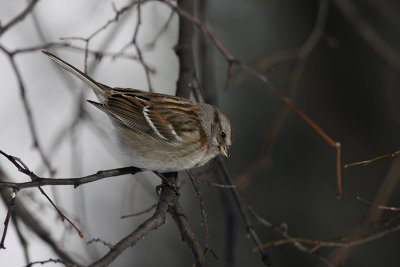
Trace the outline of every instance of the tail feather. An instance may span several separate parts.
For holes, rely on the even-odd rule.
[[[57,63],[65,69],[70,72],[83,81],[92,88],[100,100],[104,100],[108,88],[104,85],[100,83],[97,82],[87,75],[70,64],[68,63],[56,56],[47,51],[41,51],[45,54],[51,59],[55,62]]]

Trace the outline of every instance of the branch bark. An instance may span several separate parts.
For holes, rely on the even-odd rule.
[[[192,43],[193,45],[193,35],[194,27],[192,23],[183,16],[179,16],[179,31],[178,44],[175,51],[179,59],[180,68],[179,77],[177,82],[177,86],[176,95],[182,97],[189,98],[191,92],[194,86],[194,75],[195,71],[194,66],[195,66],[194,61]],[[178,0],[178,6],[183,10],[190,14],[193,14],[193,0]]]

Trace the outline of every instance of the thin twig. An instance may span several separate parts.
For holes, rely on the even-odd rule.
[[[191,250],[197,267],[204,267],[205,263],[204,252],[196,236],[193,232],[187,219],[183,212],[182,208],[178,202],[175,202],[168,211],[172,216],[181,234],[182,240],[185,241]]]
[[[2,236],[0,243],[0,250],[2,249],[6,249],[4,245],[7,232],[10,218],[12,217],[13,212],[15,208],[15,202],[17,190],[16,192],[15,188],[11,194],[9,207],[4,223],[4,228]]]
[[[23,103],[24,108],[27,118],[29,127],[33,141],[33,147],[38,151],[41,158],[48,170],[51,176],[55,175],[55,170],[51,167],[49,159],[46,157],[44,152],[39,142],[36,130],[33,119],[31,108],[26,97],[26,92],[24,84],[19,70],[15,62],[14,55],[16,55],[11,53],[0,44],[0,49],[8,56],[11,65],[14,71],[19,87],[20,91],[20,95]]]
[[[358,196],[356,196],[356,199],[365,204],[371,207],[374,207],[382,210],[399,211],[400,211],[400,208],[398,207],[392,207],[384,205],[376,204],[373,203]]]
[[[19,224],[18,217],[13,212],[12,217],[13,223],[19,240],[23,249],[24,253],[24,256],[26,264],[29,264],[30,260],[30,258],[28,248],[28,243],[21,231]]]
[[[248,207],[248,209],[251,215],[255,218],[258,223],[272,229],[277,232],[281,235],[286,239],[292,239],[292,237],[288,235],[288,227],[286,223],[283,223],[279,226],[274,226],[273,224],[266,220],[256,213],[252,207]],[[319,254],[317,253],[313,253],[316,251],[312,251],[301,243],[299,242],[293,242],[292,244],[300,251],[309,254],[311,254],[326,265],[330,267],[334,267],[336,266]]]
[[[41,261],[37,261],[29,263],[26,267],[30,267],[37,264],[43,265],[49,263],[59,263],[63,264],[67,266],[75,266],[77,265],[73,265],[69,264],[63,260],[61,259],[55,259],[49,258],[51,259]]]
[[[365,235],[361,237],[356,237],[348,236],[340,238],[336,240],[328,241],[316,240],[299,237],[300,238],[295,238],[283,239],[267,242],[257,247],[253,248],[253,253],[260,249],[272,246],[280,246],[285,244],[289,244],[297,242],[301,243],[310,244],[317,246],[318,247],[312,249],[313,253],[316,249],[323,247],[352,247],[369,242],[369,241],[378,239],[385,236],[389,234],[400,230],[400,225],[383,230],[378,232]]]
[[[393,69],[400,70],[400,57],[398,53],[388,45],[385,41],[379,34],[367,21],[359,12],[352,2],[348,0],[335,0],[333,1],[342,13],[350,22],[357,32],[378,55],[390,65]]]
[[[137,21],[133,37],[131,42],[134,46],[136,49],[136,53],[137,51],[138,58],[143,67],[145,71],[147,81],[150,93],[151,92],[153,92],[150,75],[150,69],[148,65],[145,61],[143,55],[143,54],[137,40],[142,20],[141,3],[143,2],[140,0],[138,0],[137,7]]]
[[[396,151],[388,153],[375,157],[371,159],[366,160],[358,162],[349,163],[344,165],[343,168],[347,168],[356,166],[363,165],[364,166],[369,164],[373,162],[384,158],[391,157],[395,157],[400,154],[400,150],[396,150]]]
[[[190,171],[187,171],[187,173],[192,183],[193,187],[194,188],[200,203],[200,207],[201,215],[202,219],[201,224],[204,228],[205,232],[205,240],[204,255],[208,250],[213,251],[213,250],[209,248],[208,243],[210,235],[209,232],[207,221],[207,213],[206,215],[204,200],[199,189],[197,185],[196,179]]]
[[[4,156],[16,166],[19,171],[31,177],[32,181],[30,182],[14,183],[16,182],[0,182],[0,188],[10,188],[18,190],[40,186],[51,185],[72,185],[76,188],[80,185],[88,183],[110,177],[119,176],[129,174],[135,174],[144,170],[136,167],[129,167],[121,168],[99,171],[95,174],[77,178],[43,178],[38,176],[34,173],[20,165],[14,157],[7,154],[0,149],[0,153]]]
[[[37,237],[51,248],[56,255],[68,263],[72,265],[76,264],[74,260],[68,254],[58,247],[58,242],[53,240],[52,236],[47,230],[47,228],[42,227],[41,223],[37,220],[35,216],[26,207],[24,202],[22,202],[20,198],[16,198],[15,209],[12,216],[19,220],[19,222],[23,222],[27,229],[34,233]],[[10,205],[10,201],[9,196],[12,192],[12,190],[6,189],[2,189],[0,192],[1,198],[6,206],[9,207]],[[6,181],[8,180],[5,175],[0,168],[0,181]]]
[[[167,186],[165,181],[163,181],[164,186],[162,187],[156,210],[153,215],[140,225],[131,233],[119,241],[117,244],[113,245],[109,252],[100,259],[88,266],[95,267],[93,266],[100,267],[107,266],[124,251],[129,247],[135,246],[137,242],[141,240],[147,234],[151,231],[156,230],[160,226],[165,223],[166,214],[168,209],[177,202],[178,198],[177,194],[175,192],[171,187]],[[172,183],[176,183],[176,177],[174,178],[170,177]]]
[[[110,249],[114,248],[112,247],[114,246],[110,243],[98,238],[90,240],[85,244],[89,245],[93,243],[100,243],[109,248]]]
[[[130,3],[118,10],[113,3],[112,6],[115,13],[114,17],[110,19],[103,25],[96,30],[87,37],[86,38],[82,37],[64,37],[59,39],[64,40],[80,40],[84,42],[85,42],[85,47],[84,68],[84,72],[87,73],[87,61],[90,41],[98,34],[106,29],[112,24],[118,21],[120,17],[134,6],[137,2],[135,1],[131,1]]]
[[[139,212],[127,215],[125,215],[121,216],[121,219],[124,219],[125,218],[138,216],[149,212],[153,210],[153,209],[157,207],[157,204],[153,204],[152,206],[146,209]]]
[[[171,11],[169,16],[167,20],[162,27],[161,27],[159,31],[152,41],[145,45],[146,49],[150,50],[154,49],[155,46],[158,39],[165,33],[169,26],[175,14],[175,12],[173,11]]]
[[[231,191],[234,199],[239,209],[241,215],[246,227],[247,232],[250,237],[258,248],[263,244],[262,243],[254,228],[250,218],[248,210],[241,197],[238,190],[232,188]],[[218,157],[217,161],[224,178],[228,184],[233,184],[233,181],[222,159]],[[271,258],[267,251],[264,248],[260,248],[258,251],[261,257],[261,259],[265,266],[273,266]]]
[[[33,9],[35,6],[39,1],[40,0],[32,0],[20,14],[15,17],[9,22],[6,25],[2,26],[0,24],[0,36],[17,23],[22,21]]]

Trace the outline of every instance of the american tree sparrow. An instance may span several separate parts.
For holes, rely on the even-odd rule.
[[[211,159],[220,154],[228,157],[228,150],[232,143],[233,137],[233,130],[231,122],[228,117],[217,108],[208,104],[195,102],[180,97],[156,93],[152,93],[135,89],[125,88],[113,88],[97,82],[73,66],[47,51],[42,51],[51,59],[79,78],[92,88],[101,103],[87,101],[109,116],[116,128],[121,144],[132,158],[133,165],[143,169],[161,172],[170,172],[184,170],[204,165]]]

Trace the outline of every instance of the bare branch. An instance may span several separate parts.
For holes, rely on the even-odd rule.
[[[392,207],[384,205],[376,204],[373,203],[362,198],[358,196],[357,195],[356,199],[365,204],[371,207],[373,207],[384,210],[396,211],[400,211],[400,207]]]
[[[156,205],[158,204],[153,204],[152,206],[146,209],[139,212],[127,215],[121,216],[121,219],[125,219],[125,218],[137,216],[147,213],[151,211],[158,206]]]
[[[391,157],[395,157],[400,154],[400,150],[396,150],[396,151],[388,153],[386,153],[382,155],[375,157],[374,158],[362,161],[345,164],[343,167],[344,168],[354,167],[355,166],[362,165],[364,166],[369,164],[373,162],[384,158]]]
[[[30,1],[26,8],[18,15],[5,25],[3,26],[0,25],[0,36],[17,23],[22,21],[33,9],[35,6],[39,1],[40,0],[34,0]]]
[[[142,18],[141,5],[142,1],[140,0],[139,0],[137,6],[137,22],[133,38],[131,43],[135,46],[138,56],[138,58],[144,68],[147,80],[150,93],[151,92],[153,92],[150,75],[150,68],[146,62],[145,63],[144,58],[140,47],[139,46],[137,39]]]
[[[26,267],[31,267],[31,266],[39,264],[42,265],[49,263],[59,263],[63,264],[67,266],[75,266],[77,265],[73,265],[69,264],[63,260],[59,259],[54,259],[50,258],[50,259],[42,261],[37,261],[29,263]]]
[[[87,243],[87,245],[94,243],[100,243],[109,248],[110,249],[114,248],[113,247],[113,245],[108,242],[105,241],[98,238],[90,240]]]
[[[112,24],[118,21],[122,15],[131,9],[137,2],[138,1],[131,1],[130,3],[118,10],[115,6],[116,5],[112,4],[115,14],[113,18],[109,19],[105,24],[100,27],[87,37],[86,38],[80,37],[64,37],[59,39],[64,40],[80,40],[85,42],[85,49],[84,68],[84,72],[87,73],[87,62],[89,47],[89,42],[98,34],[109,27]]]
[[[28,121],[28,123],[31,134],[33,141],[33,147],[38,151],[40,155],[42,160],[47,168],[51,176],[55,175],[55,170],[51,167],[50,163],[43,150],[40,144],[37,136],[36,129],[34,124],[33,119],[31,108],[26,97],[26,92],[22,77],[14,59],[14,54],[11,53],[0,44],[0,49],[8,56],[11,65],[15,73],[19,87],[20,91],[20,95],[23,103],[24,108]]]
[[[99,171],[95,174],[90,175],[78,178],[56,178],[58,179],[50,178],[43,178],[38,176],[32,172],[20,166],[17,162],[14,157],[11,156],[0,150],[0,154],[4,155],[6,157],[17,167],[19,171],[27,175],[32,178],[31,182],[16,183],[14,182],[0,182],[0,188],[10,188],[18,190],[40,186],[51,185],[72,185],[76,188],[80,185],[99,180],[110,177],[119,176],[129,174],[135,174],[144,170],[136,167],[129,167],[121,168]]]
[[[46,229],[41,226],[40,222],[36,220],[34,215],[26,208],[23,202],[16,198],[15,210],[13,213],[15,219],[19,219],[34,233],[44,242],[61,258],[67,262],[74,264],[74,262],[71,257],[61,250]],[[10,207],[11,203],[10,202],[9,196],[12,192],[12,190],[0,190],[1,197],[6,206]],[[6,179],[5,174],[0,170],[0,181],[5,181]]]
[[[12,218],[15,229],[20,242],[24,252],[24,256],[26,264],[29,264],[30,260],[30,258],[28,248],[28,243],[26,239],[22,233],[19,224],[18,217],[13,212]]]
[[[160,226],[165,223],[165,219],[168,209],[176,203],[178,199],[178,197],[173,189],[167,185],[165,181],[163,181],[164,186],[162,188],[161,192],[155,213],[143,223],[136,228],[133,232],[118,242],[117,244],[113,245],[111,250],[104,256],[99,260],[89,266],[93,267],[96,266],[107,266],[125,250],[126,248],[135,246],[138,241],[139,241],[147,234],[151,231],[156,230]],[[176,178],[170,177],[172,183],[176,183]]]
[[[253,215],[256,220],[259,224],[263,225],[269,228],[272,228],[277,232],[282,235],[285,239],[290,240],[294,239],[292,237],[288,235],[288,227],[286,223],[283,223],[279,226],[275,226],[271,223],[260,216],[256,213],[252,207],[248,207],[248,209],[251,215]],[[325,264],[330,267],[335,267],[335,265],[330,262],[325,258],[311,250],[305,246],[300,242],[292,242],[292,243],[298,250],[308,254],[312,254],[314,256],[319,260]]]
[[[201,267],[205,266],[205,262],[204,253],[200,244],[196,236],[193,232],[189,224],[187,219],[182,210],[182,208],[178,202],[174,202],[176,203],[169,209],[169,212],[172,216],[181,234],[182,240],[187,243],[192,252],[197,267]]]
[[[382,38],[378,33],[362,16],[351,1],[345,0],[335,0],[333,1],[343,14],[350,22],[363,39],[374,49],[376,53],[388,63],[393,69],[400,70],[400,57]]]
[[[146,45],[146,49],[150,50],[154,48],[158,39],[165,33],[169,26],[171,22],[173,17],[174,17],[175,13],[174,11],[171,11],[169,16],[167,20],[164,25],[163,25],[158,33],[154,38],[152,41],[147,44]]]
[[[300,238],[293,238],[283,239],[267,242],[262,245],[258,247],[253,248],[254,253],[255,252],[260,249],[267,247],[274,246],[278,246],[286,244],[295,243],[297,242],[302,243],[315,245],[316,247],[313,248],[312,251],[316,251],[318,249],[322,247],[352,247],[363,244],[376,239],[386,236],[386,235],[400,230],[400,225],[387,229],[378,232],[365,235],[366,236],[358,237],[347,236],[337,239],[338,240],[326,241],[316,240],[299,237]]]
[[[258,251],[261,257],[261,259],[265,266],[273,266],[271,258],[267,251],[260,247],[262,243],[253,226],[249,215],[248,210],[244,202],[239,194],[239,191],[232,187],[231,191],[234,199],[239,209],[241,215],[246,227],[246,231],[256,245],[256,246],[261,248]],[[227,169],[222,159],[219,156],[217,160],[220,169],[222,172],[224,178],[228,184],[233,184],[233,180],[229,174]]]
[[[207,221],[207,213],[206,215],[204,200],[200,191],[197,185],[196,179],[190,171],[187,171],[187,173],[191,181],[196,193],[200,203],[200,208],[202,220],[201,223],[204,227],[206,237],[205,240],[205,244],[204,253],[206,253],[209,249],[208,243],[209,237],[209,231]]]
[[[4,223],[4,228],[2,236],[0,243],[0,249],[5,249],[5,248],[4,244],[8,228],[9,222],[10,219],[13,213],[13,211],[15,208],[16,190],[14,190],[11,194],[11,198],[9,207]]]
[[[337,196],[340,197],[342,193],[341,172],[341,144],[333,140],[325,131],[300,109],[287,97],[280,91],[268,80],[267,76],[247,65],[235,58],[215,37],[207,27],[202,24],[199,20],[183,9],[173,4],[167,0],[158,0],[163,3],[164,3],[177,12],[182,17],[188,20],[192,23],[207,36],[220,53],[223,55],[228,63],[227,73],[229,78],[233,65],[236,65],[252,76],[258,79],[263,83],[285,104],[299,116],[304,121],[308,124],[331,146],[335,148],[336,152],[336,162],[337,184]]]

